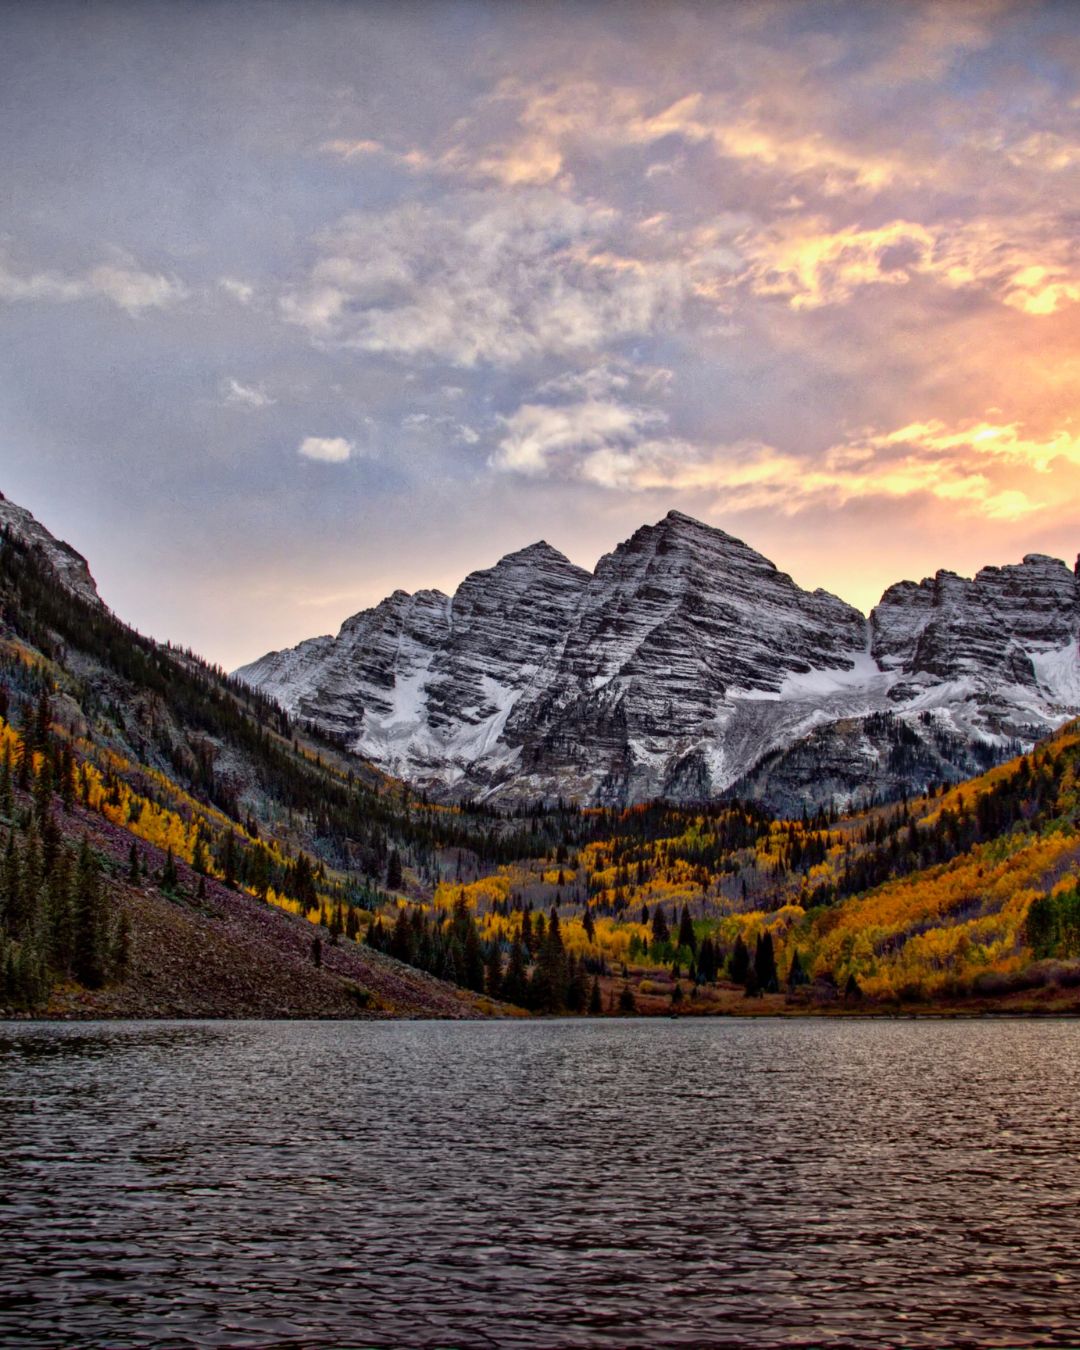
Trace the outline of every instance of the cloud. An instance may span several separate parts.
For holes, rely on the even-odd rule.
[[[670,369],[612,355],[598,363],[582,369],[567,371],[546,380],[536,389],[536,394],[547,401],[569,399],[594,401],[634,388],[645,394],[653,395],[666,392],[674,378],[674,372]]]
[[[220,385],[223,400],[227,404],[255,409],[271,406],[276,402],[261,387],[246,385],[232,377],[226,377]]]
[[[878,84],[925,84],[940,80],[963,54],[985,48],[992,39],[992,21],[1003,7],[999,0],[931,0],[931,3],[911,4],[904,17],[906,28],[882,60],[871,65],[867,76]]]
[[[239,279],[228,277],[221,277],[218,283],[221,289],[240,304],[247,305],[251,304],[255,297],[256,292],[254,286]]]
[[[754,295],[782,297],[795,310],[849,302],[865,286],[904,286],[916,276],[926,277],[949,289],[982,289],[1005,305],[1031,315],[1046,315],[1080,299],[1080,252],[1071,235],[1061,233],[1052,219],[1035,217],[1007,220],[953,220],[932,227],[902,218],[869,230],[850,226],[832,230],[822,217],[804,217],[778,223],[763,231],[747,231],[737,242],[750,262],[744,277]]]
[[[555,181],[573,151],[609,152],[616,147],[649,150],[666,140],[709,149],[719,158],[790,177],[810,176],[827,194],[839,194],[855,188],[877,190],[892,181],[902,169],[900,158],[847,145],[819,127],[809,126],[805,115],[783,119],[762,100],[751,108],[725,94],[691,89],[669,100],[642,87],[569,78],[553,86],[536,86],[510,78],[500,84],[488,100],[516,110],[519,134],[471,153],[462,142],[439,164],[473,175],[488,175],[503,183]],[[642,171],[649,176],[671,171],[671,167],[653,159]]]
[[[435,358],[463,368],[483,364],[506,367],[543,355],[589,351],[621,339],[647,334],[670,324],[678,312],[685,289],[684,269],[670,260],[637,258],[624,251],[625,224],[617,210],[591,202],[576,202],[544,189],[468,193],[445,199],[438,209],[414,203],[385,212],[351,215],[320,241],[322,255],[303,283],[290,289],[281,300],[281,314],[321,344],[400,356]]]
[[[1060,466],[1080,466],[1080,436],[1064,428],[1043,436],[1027,435],[1019,424],[978,421],[950,426],[939,420],[911,423],[888,432],[871,432],[837,443],[818,455],[798,455],[752,439],[717,445],[700,444],[666,434],[666,417],[657,412],[612,402],[597,401],[556,407],[526,403],[504,421],[504,436],[490,462],[496,471],[581,482],[619,492],[716,493],[726,512],[769,509],[793,516],[809,509],[833,509],[861,499],[937,499],[964,513],[994,520],[1015,520],[1042,509],[1048,501],[1030,495],[1030,471],[1049,476]],[[1049,483],[1044,497],[1052,500],[1056,494]]]
[[[162,308],[186,299],[187,289],[177,278],[148,272],[127,261],[103,263],[75,276],[50,270],[18,274],[0,256],[0,300],[19,302],[68,303],[86,299],[105,299],[130,314],[137,314],[147,309]]]
[[[511,416],[504,418],[504,436],[490,462],[497,469],[533,477],[550,475],[591,478],[594,467],[601,465],[606,455],[640,445],[647,430],[665,422],[663,415],[654,411],[609,401],[592,400],[558,407],[539,404],[524,404]]]
[[[303,439],[298,448],[299,455],[310,460],[325,463],[342,463],[349,460],[355,449],[355,445],[350,441],[341,437],[322,437],[308,436]]]
[[[379,141],[371,139],[360,139],[352,140],[339,138],[323,142],[320,148],[324,153],[329,153],[345,160],[382,154],[386,152],[386,147]]]

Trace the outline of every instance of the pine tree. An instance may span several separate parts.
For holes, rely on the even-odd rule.
[[[751,963],[748,949],[741,935],[736,939],[729,965],[729,972],[731,980],[736,983],[742,984],[746,982]]]
[[[485,979],[485,986],[487,994],[496,1000],[501,997],[503,982],[503,973],[501,953],[497,942],[493,941],[490,947],[486,968]]]
[[[98,862],[84,837],[81,845],[75,875],[75,892],[73,910],[73,945],[72,968],[77,979],[88,988],[99,988],[105,981],[107,934]]]
[[[464,946],[464,985],[478,994],[484,992],[485,974],[483,955],[475,923],[470,917],[470,922],[466,934]]]
[[[573,956],[568,956],[567,961],[566,1000],[566,1007],[572,1012],[580,1014],[585,1012],[587,1003],[587,994],[585,976],[582,966]]]
[[[779,989],[779,984],[772,934],[767,932],[759,936],[755,955],[754,966],[758,985],[763,993],[776,993]]]
[[[64,848],[50,870],[47,886],[46,917],[48,962],[51,969],[62,974],[69,972],[73,963],[75,951],[75,910],[73,892],[73,859],[69,850]]]
[[[201,831],[197,835],[193,849],[192,868],[199,876],[205,876],[208,869],[207,851]]]
[[[521,931],[521,941],[523,946],[531,958],[535,950],[535,942],[531,920],[531,911],[527,907],[523,912],[522,916]]]
[[[115,978],[122,980],[127,976],[130,964],[131,938],[131,929],[130,920],[126,909],[122,909],[117,924],[113,942],[112,965]]]
[[[160,889],[167,893],[176,891],[179,884],[178,874],[171,846],[167,851],[166,858],[160,878]]]
[[[32,797],[34,813],[40,824],[47,818],[52,799],[52,773],[49,760],[46,756],[41,761],[39,768],[34,778],[32,793]]]
[[[411,932],[405,907],[399,907],[396,918],[390,942],[389,953],[396,959],[406,964],[410,963],[411,951]]]
[[[602,1013],[602,1004],[601,993],[598,978],[594,976],[592,981],[589,998],[588,1011],[590,1015],[598,1015]]]
[[[13,813],[14,809],[13,764],[10,744],[5,744],[2,761],[0,761],[0,815],[10,818]]]
[[[401,857],[396,847],[390,853],[387,865],[386,878],[387,888],[392,891],[400,890],[403,885],[403,875]]]
[[[696,953],[697,943],[688,907],[684,905],[682,909],[678,938],[678,946],[687,948],[692,954]]]
[[[40,689],[33,718],[26,731],[26,742],[30,752],[45,752],[49,744],[52,715],[48,689],[44,686]]]
[[[58,789],[65,812],[70,813],[74,807],[76,796],[75,763],[74,757],[70,744],[65,742],[61,752],[58,779]]]
[[[128,859],[128,879],[131,884],[137,885],[141,878],[138,849],[133,839],[130,845]]]
[[[525,946],[517,935],[511,945],[507,969],[503,980],[502,995],[507,1001],[518,1006],[524,1006],[528,996],[528,985],[525,961]]]
[[[787,982],[789,990],[794,990],[809,983],[809,978],[803,966],[797,947],[793,953]]]
[[[232,829],[226,829],[222,855],[222,868],[224,883],[229,889],[236,889],[237,883],[237,850],[235,838]]]

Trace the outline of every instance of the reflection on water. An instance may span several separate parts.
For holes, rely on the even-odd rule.
[[[531,1024],[317,1023],[14,1025],[0,1037],[0,1344],[142,1346],[688,1346],[1077,1345],[1080,1265],[1080,1025],[1066,1022],[629,1022]]]

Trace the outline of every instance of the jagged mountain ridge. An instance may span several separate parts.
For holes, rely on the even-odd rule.
[[[94,604],[102,605],[101,599],[86,559],[67,543],[56,538],[27,510],[11,501],[0,492],[0,530],[5,530],[40,556],[52,570],[58,581],[73,593]]]
[[[435,591],[401,592],[346,621],[337,637],[320,637],[242,667],[236,674],[394,773],[440,796],[478,796],[509,803],[561,797],[616,805],[659,796],[692,801],[738,789],[784,810],[924,786],[928,779],[959,778],[1038,738],[1080,711],[1076,641],[1080,615],[1080,581],[1062,562],[1036,553],[1014,566],[984,568],[972,581],[943,570],[930,580],[892,585],[869,618],[826,591],[807,592],[743,541],[674,510],[604,556],[591,575],[542,542],[467,577],[452,598]]]

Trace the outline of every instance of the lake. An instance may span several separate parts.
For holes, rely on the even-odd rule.
[[[1073,1345],[1080,1341],[1080,1024],[1063,1021],[766,1020],[492,1023],[25,1023],[0,1026],[0,1344],[145,1346],[949,1346]]]

